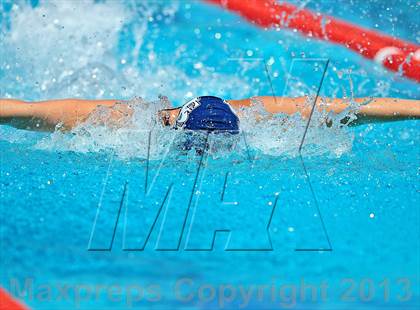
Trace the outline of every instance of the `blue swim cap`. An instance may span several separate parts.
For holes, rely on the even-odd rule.
[[[176,121],[174,128],[177,129],[202,130],[217,133],[228,133],[235,134],[239,133],[239,119],[226,101],[220,98],[211,96],[201,96],[203,97],[198,97],[190,101],[183,105]]]

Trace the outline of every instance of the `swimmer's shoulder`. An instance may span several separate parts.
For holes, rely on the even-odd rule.
[[[231,107],[235,109],[239,109],[243,107],[247,107],[251,106],[251,99],[249,98],[245,99],[241,99],[237,100],[229,99],[225,101],[231,106]]]

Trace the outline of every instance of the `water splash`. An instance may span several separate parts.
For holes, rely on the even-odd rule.
[[[128,99],[138,95],[144,98],[155,98],[157,94],[166,94],[180,103],[196,95],[202,95],[212,88],[217,96],[227,92],[240,97],[247,83],[235,75],[228,75],[215,72],[214,68],[208,67],[201,68],[199,76],[192,77],[186,68],[182,68],[176,63],[181,59],[187,59],[184,45],[180,45],[180,49],[170,63],[156,56],[153,50],[153,44],[143,50],[144,41],[148,35],[160,37],[159,23],[172,21],[178,8],[178,2],[164,3],[149,1],[142,3],[136,1],[126,2],[114,1],[103,3],[98,3],[93,1],[45,1],[33,8],[25,3],[14,5],[10,14],[10,29],[4,29],[4,37],[0,44],[1,65],[0,83],[7,86],[0,88],[0,96],[8,98],[22,98],[33,100],[69,97],[86,98],[119,98]],[[230,80],[230,85],[220,85],[221,80]],[[193,67],[194,59],[190,60]]]
[[[36,147],[42,149],[53,150],[72,151],[84,153],[91,152],[111,152],[122,158],[159,158],[165,155],[167,151],[167,146],[171,144],[177,132],[164,127],[157,123],[156,115],[159,108],[163,108],[166,104],[163,99],[156,101],[147,101],[141,98],[135,98],[125,102],[118,103],[111,107],[98,107],[89,117],[85,122],[76,127],[68,133],[57,130],[50,136],[43,139],[37,143]]]
[[[127,102],[133,107],[134,114],[132,118],[123,121],[124,126],[113,126],[107,120],[110,113],[116,113],[117,107],[98,109],[89,120],[69,133],[56,132],[35,142],[38,148],[53,150],[69,150],[79,152],[115,152],[120,158],[145,158],[149,156],[156,158],[164,156],[169,143],[180,138],[176,132],[157,126],[155,120],[156,110],[164,106],[164,102],[151,100],[161,93],[175,100],[171,105],[178,105],[194,96],[209,94],[224,97],[229,94],[231,98],[242,98],[251,91],[257,92],[261,85],[261,79],[246,79],[247,74],[256,68],[247,66],[247,62],[239,62],[237,72],[221,73],[201,63],[202,58],[188,60],[186,45],[180,44],[174,55],[174,59],[169,62],[156,56],[150,35],[160,37],[159,23],[171,23],[179,10],[179,2],[170,3],[127,1],[97,2],[93,1],[42,1],[34,8],[24,2],[14,5],[9,15],[10,22],[7,27],[2,24],[3,36],[0,45],[1,63],[0,85],[7,85],[0,90],[0,96],[20,98],[31,100],[69,97],[90,98],[135,98]],[[275,156],[295,156],[306,123],[297,115],[290,117],[283,115],[269,116],[256,104],[243,113],[241,126],[248,139],[248,145],[237,143],[235,150],[241,152],[249,147],[262,153]],[[327,127],[324,120],[327,116],[318,111],[314,116],[307,137],[308,153],[321,155],[326,153],[338,155],[351,149],[352,136],[336,120],[331,127]],[[152,150],[148,149],[148,140],[151,130],[159,146]],[[300,94],[306,90],[305,84],[300,82],[293,86],[293,94]],[[191,74],[185,61],[190,61],[197,74]],[[259,121],[261,114],[266,120]],[[217,145],[223,145],[223,141],[218,141]]]
[[[1,95],[9,96],[26,97],[29,91],[35,99],[52,96],[62,96],[61,89],[58,85],[68,79],[77,79],[77,72],[94,62],[102,61],[112,68],[115,64],[110,53],[114,47],[125,20],[130,18],[129,12],[118,2],[114,2],[112,6],[101,3],[93,5],[93,2],[81,1],[46,1],[33,8],[27,4],[13,5],[10,17],[10,29],[7,33],[2,44],[2,53],[8,64],[2,64],[6,70],[1,82],[9,81],[13,85],[7,84],[9,92]],[[95,78],[91,76],[88,81]],[[80,95],[77,93],[72,96]]]
[[[265,111],[261,103],[255,98],[251,107],[242,109],[241,114],[243,115],[241,123],[241,128],[245,131],[250,146],[264,154],[275,156],[287,156],[294,157],[298,155],[299,146],[302,140],[303,134],[308,120],[304,118],[298,113],[291,116],[284,114],[278,114],[272,115]],[[347,123],[354,119],[354,109],[357,108],[353,102],[347,110],[339,114],[330,113],[316,109],[312,117],[305,141],[304,151],[305,155],[330,155],[341,156],[342,154],[351,150],[354,135],[347,130],[347,125],[340,122],[343,118],[348,117]],[[311,107],[313,103],[313,98],[307,96],[306,107]]]
[[[168,152],[173,152],[175,156],[185,153],[185,133],[164,127],[157,121],[157,110],[166,107],[166,103],[163,99],[150,102],[140,98],[136,98],[127,102],[117,104],[112,107],[98,107],[85,122],[74,129],[69,133],[58,131],[40,141],[36,146],[41,149],[83,152],[111,152],[122,158],[143,158],[160,159],[164,156],[168,156]],[[270,115],[258,100],[254,100],[252,106],[240,110],[242,134],[238,136],[222,135],[211,135],[210,154],[217,156],[228,156],[232,152],[245,154],[251,150],[264,155],[294,157],[298,155],[298,150],[307,121],[298,114],[291,116],[283,114]],[[353,136],[340,121],[347,116],[349,122],[355,118],[351,108],[338,115],[315,110],[306,138],[304,151],[306,155],[329,155],[340,156],[344,153],[350,151],[352,146]],[[200,150],[206,145],[203,133],[188,133],[187,139],[198,141],[190,148],[190,154]],[[311,97],[306,104],[311,105]],[[246,143],[241,137],[246,136]]]

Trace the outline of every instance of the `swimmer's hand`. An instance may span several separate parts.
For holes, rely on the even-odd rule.
[[[0,99],[0,121],[5,124],[21,129],[51,131],[58,129],[63,130],[70,130],[81,123],[87,120],[93,111],[99,107],[111,107],[119,102],[115,100],[93,100],[65,99],[36,102],[26,102],[18,100],[6,99]],[[128,114],[131,113],[124,107],[124,103],[120,106],[111,112],[109,122],[115,125]]]
[[[357,98],[352,100],[356,107],[351,106],[347,100],[335,98],[317,98],[316,107],[319,111],[332,112],[338,115],[342,113],[344,122],[346,117],[344,112],[351,108],[355,113],[357,118],[351,122],[353,126],[366,123],[392,121],[416,119],[420,119],[420,100],[415,100],[392,98]],[[305,119],[310,117],[313,104],[308,104],[308,97],[302,97],[290,98],[286,97],[256,97],[256,100],[262,103],[266,111],[273,114],[280,113],[291,115],[298,113]],[[242,100],[229,100],[230,105],[239,111],[245,107],[252,107],[252,99],[244,99]]]
[[[36,102],[27,102],[9,99],[0,99],[0,123],[7,124],[19,128],[34,130],[69,130],[84,122],[91,116],[97,117],[93,123],[114,127],[126,126],[134,111],[128,103],[120,103],[116,100],[93,100],[65,99]],[[357,118],[351,122],[356,125],[371,122],[378,122],[411,119],[420,119],[420,101],[394,98],[360,98],[352,100],[357,106],[354,111]],[[260,102],[267,113],[281,113],[291,115],[298,113],[305,119],[309,117],[313,106],[307,103],[307,97],[290,98],[286,97],[255,97]],[[332,112],[338,115],[343,114],[343,121],[346,116],[344,112],[353,107],[346,100],[324,98],[324,102],[319,98],[316,103],[316,108],[321,111]],[[240,118],[243,109],[252,105],[252,99],[245,99],[241,100],[229,100],[230,105],[237,111]],[[103,108],[108,112],[99,117],[94,112]],[[262,122],[266,114],[257,110],[257,118],[261,118]],[[161,101],[170,106],[169,100],[161,96]]]

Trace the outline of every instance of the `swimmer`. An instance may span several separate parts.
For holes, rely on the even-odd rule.
[[[228,132],[234,134],[240,132],[240,121],[241,113],[246,107],[250,107],[255,101],[260,102],[269,114],[280,113],[290,115],[298,113],[305,119],[309,118],[312,110],[311,104],[307,104],[308,97],[297,97],[293,98],[264,96],[238,100],[224,100],[220,98],[211,96],[202,96],[191,100],[180,107],[160,110],[156,116],[158,121],[161,125],[180,130],[191,130],[213,132]],[[132,115],[133,109],[129,104],[116,100],[95,100],[65,99],[35,102],[27,102],[10,99],[0,99],[0,124],[7,124],[17,128],[31,130],[70,130],[88,119],[91,114],[99,107],[111,107],[110,122],[114,126],[123,126],[123,120]],[[376,122],[420,119],[420,100],[414,100],[391,98],[358,98],[353,101],[361,105],[355,111],[356,119],[351,122],[355,125]],[[329,99],[323,100],[319,98],[316,103],[317,110],[338,114],[349,108],[349,104],[344,99]],[[342,123],[349,117],[343,116]]]

